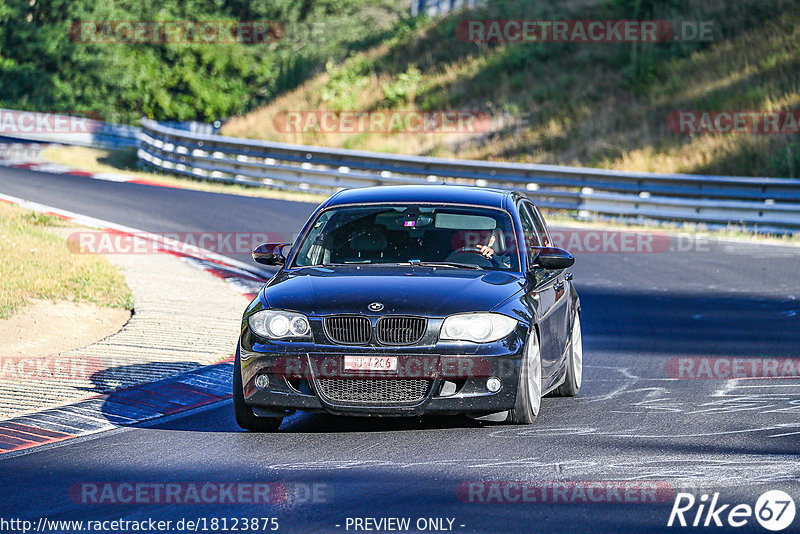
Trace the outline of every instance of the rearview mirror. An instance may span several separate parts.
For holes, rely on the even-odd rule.
[[[286,264],[286,258],[283,254],[283,248],[290,245],[290,243],[266,243],[258,246],[252,253],[252,257],[255,262],[265,265],[279,266]]]
[[[532,263],[533,267],[538,267],[549,270],[557,270],[569,268],[574,264],[574,257],[568,251],[554,247],[538,247],[538,253],[533,259]]]

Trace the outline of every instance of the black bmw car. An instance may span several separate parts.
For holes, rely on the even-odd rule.
[[[577,396],[582,381],[582,349],[579,300],[569,269],[575,261],[567,251],[552,247],[549,231],[537,207],[524,196],[506,191],[470,187],[429,185],[364,188],[339,192],[322,204],[311,216],[294,244],[276,243],[260,245],[252,255],[257,262],[280,267],[245,311],[234,371],[233,399],[237,423],[246,430],[276,430],[284,417],[298,410],[362,416],[415,416],[423,414],[462,414],[523,424],[532,423],[538,415],[543,394]]]

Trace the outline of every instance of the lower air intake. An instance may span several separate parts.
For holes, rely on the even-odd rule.
[[[431,380],[417,379],[320,379],[316,381],[320,395],[326,399],[338,403],[378,405],[407,404],[414,404],[420,402],[424,399],[430,385]]]

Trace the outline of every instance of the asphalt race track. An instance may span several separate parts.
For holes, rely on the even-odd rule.
[[[692,250],[651,253],[578,253],[573,273],[581,297],[584,340],[584,386],[578,399],[545,398],[539,422],[529,427],[474,422],[466,418],[364,419],[298,414],[286,420],[277,434],[249,434],[235,427],[230,401],[146,427],[131,427],[37,449],[0,460],[0,516],[30,519],[191,519],[275,517],[285,532],[355,532],[353,518],[411,518],[412,531],[419,518],[449,518],[454,532],[582,532],[687,531],[667,525],[676,492],[718,495],[719,504],[754,504],[766,490],[781,489],[800,501],[800,379],[675,379],[676,365],[716,358],[759,358],[800,360],[800,255],[796,248],[702,240],[686,246]],[[296,233],[314,205],[103,181],[0,167],[0,192],[153,232],[184,231],[275,231]],[[273,483],[281,489],[270,504],[86,504],[73,493],[77,484],[106,482],[151,483]],[[516,486],[491,483],[515,481],[551,491],[537,502],[513,502],[513,496],[491,491]],[[751,517],[742,532],[767,532]],[[602,490],[584,496],[589,481]],[[642,480],[656,493],[639,490]],[[724,529],[711,526],[700,530],[718,533]],[[800,517],[788,531],[800,531]],[[697,505],[685,517],[694,521]],[[419,524],[434,532],[434,522]]]

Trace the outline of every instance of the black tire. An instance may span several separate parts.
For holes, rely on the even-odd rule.
[[[282,422],[283,417],[257,417],[253,412],[251,408],[245,404],[243,389],[240,357],[237,349],[234,365],[233,378],[233,403],[235,419],[239,427],[245,430],[257,432],[273,432],[277,430]]]
[[[523,360],[520,364],[520,368],[515,406],[509,413],[507,422],[515,424],[530,424],[534,423],[539,413],[541,405],[541,358],[540,347],[537,332],[532,329],[525,346]],[[538,380],[538,392],[534,390]],[[529,379],[531,371],[535,375]]]
[[[576,310],[573,322],[573,328],[570,334],[570,341],[568,361],[566,363],[566,374],[564,383],[555,390],[554,395],[564,397],[574,397],[578,395],[582,384],[582,339],[580,319],[579,313]]]

